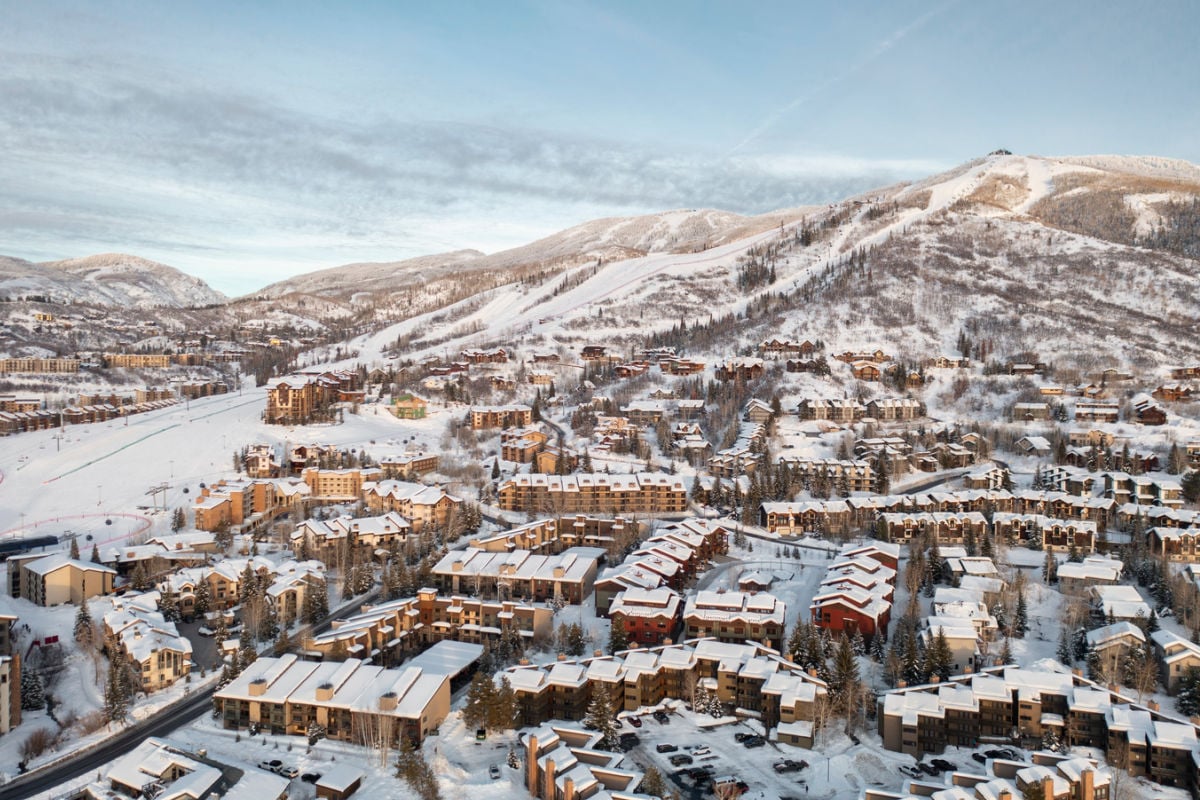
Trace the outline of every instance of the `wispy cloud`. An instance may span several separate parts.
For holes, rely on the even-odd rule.
[[[6,63],[22,65],[0,75],[0,150],[0,223],[12,255],[52,258],[103,250],[131,250],[181,267],[202,266],[206,277],[226,291],[248,290],[288,273],[350,261],[406,257],[435,249],[473,247],[488,250],[522,243],[533,230],[542,234],[589,217],[684,207],[717,207],[747,213],[820,202],[927,170],[924,164],[825,157],[774,159],[659,151],[610,140],[555,134],[521,126],[499,127],[410,119],[335,120],[290,109],[261,97],[156,77],[153,71],[0,53]]]
[[[731,155],[740,152],[798,109],[824,94],[830,89],[851,79],[873,64],[909,36],[923,28],[932,20],[956,4],[958,0],[949,0],[931,9],[888,34],[864,55],[824,80],[817,83],[768,115],[729,151]]]

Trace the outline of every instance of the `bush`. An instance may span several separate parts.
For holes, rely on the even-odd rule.
[[[51,734],[47,729],[41,728],[33,731],[20,746],[20,753],[22,760],[26,761],[39,756],[48,750],[53,742],[53,738]]]
[[[77,724],[82,735],[87,735],[99,730],[106,725],[106,721],[104,712],[100,710],[96,710],[79,717]]]

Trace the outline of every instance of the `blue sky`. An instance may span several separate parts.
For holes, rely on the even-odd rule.
[[[1031,154],[1150,154],[1200,161],[1199,6],[1195,3],[1009,2],[772,3],[372,2],[0,2],[0,253],[40,261],[111,251],[135,253],[185,269],[234,295],[289,275],[348,262],[389,260],[465,248],[501,250],[592,218],[686,207],[717,207],[747,214],[830,200],[871,187],[930,174],[1000,147]]]

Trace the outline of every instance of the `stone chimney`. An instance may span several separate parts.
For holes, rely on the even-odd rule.
[[[395,711],[398,705],[398,695],[394,692],[390,691],[382,695],[381,695],[378,702],[378,706],[381,711]]]
[[[334,686],[330,683],[323,683],[316,688],[315,694],[317,702],[327,702],[332,699],[334,692]]]
[[[261,677],[252,681],[249,685],[249,692],[250,696],[255,697],[261,696],[265,693],[268,686],[266,679]]]
[[[1054,782],[1052,777],[1047,776],[1042,779],[1042,790],[1043,800],[1054,800]]]
[[[597,658],[602,657],[604,652],[600,649],[595,649],[593,652],[593,656]]]
[[[1158,702],[1152,700],[1147,702],[1146,704],[1150,711],[1155,712],[1160,711],[1160,706]]]
[[[566,661],[567,657],[565,653],[558,653],[557,656],[557,660],[561,662]]]

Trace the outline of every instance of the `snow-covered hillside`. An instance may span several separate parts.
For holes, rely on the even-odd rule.
[[[225,303],[225,296],[210,287],[203,281],[171,267],[134,256],[121,254],[103,254],[54,262],[34,263],[14,258],[0,257],[0,295],[11,297],[26,296],[43,296],[56,303],[80,303],[137,308],[164,307],[185,308]]]

